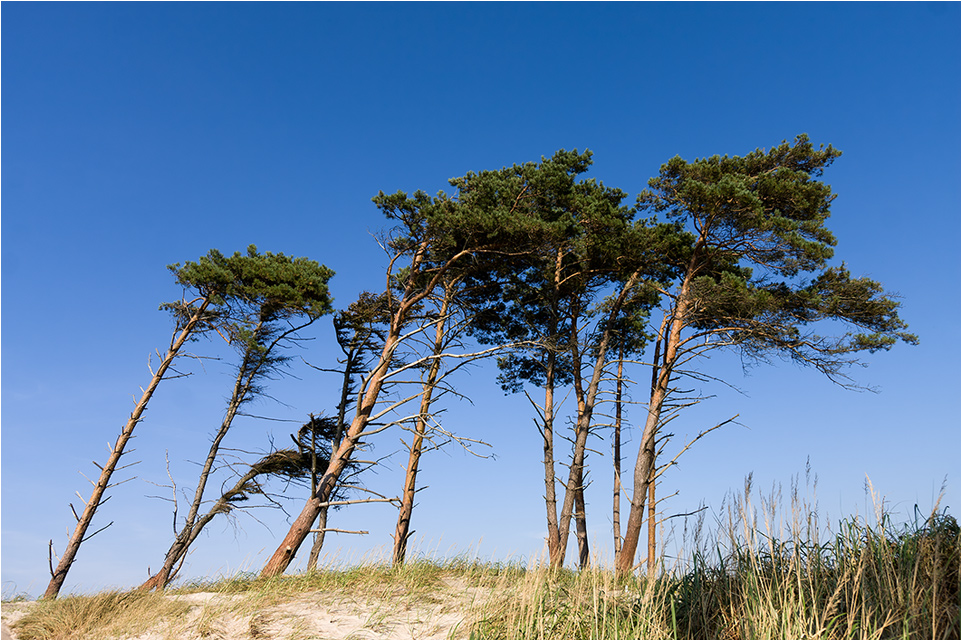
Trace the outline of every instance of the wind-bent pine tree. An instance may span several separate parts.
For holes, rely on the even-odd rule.
[[[633,477],[633,494],[623,545],[615,566],[621,575],[632,572],[649,484],[653,476],[655,440],[671,382],[681,366],[717,348],[737,349],[747,362],[765,362],[774,355],[814,368],[844,387],[856,387],[845,371],[863,353],[889,349],[898,342],[918,343],[898,314],[900,304],[873,279],[852,277],[845,265],[829,266],[836,240],[826,226],[835,194],[819,178],[841,153],[830,146],[815,148],[805,134],[767,150],[759,149],[743,157],[715,156],[688,162],[678,157],[671,159],[638,198],[638,206],[684,226],[695,238],[682,259],[675,263],[679,274],[662,288],[664,323],[658,339],[663,342]],[[844,331],[831,337],[820,333],[833,322]]]
[[[332,310],[327,284],[334,272],[315,261],[266,252],[262,256],[252,244],[245,255],[238,253],[228,258],[213,250],[199,263],[190,262],[175,270],[179,281],[187,287],[195,288],[202,283],[211,264],[230,273],[233,280],[230,292],[223,296],[216,324],[217,329],[241,355],[231,395],[221,424],[213,436],[208,454],[203,464],[189,509],[159,571],[142,585],[141,589],[164,588],[171,579],[173,571],[183,560],[192,544],[217,512],[201,515],[207,483],[215,468],[221,444],[242,408],[263,392],[261,381],[279,372],[290,358],[278,352],[298,339],[298,333]]]
[[[410,196],[402,191],[392,195],[380,194],[373,201],[396,226],[382,244],[389,256],[385,289],[389,297],[390,316],[379,357],[361,383],[353,418],[317,488],[262,571],[264,577],[275,576],[285,571],[309,532],[361,438],[383,428],[368,429],[379,414],[375,413],[382,391],[393,374],[391,364],[419,306],[451,274],[473,269],[471,258],[494,252],[512,252],[526,239],[540,234],[543,223],[529,208],[531,181],[557,161],[543,159],[541,164],[530,163],[500,170],[472,173],[448,182],[459,191],[455,197],[440,193],[434,198],[419,190]]]
[[[184,345],[190,340],[213,329],[222,311],[226,298],[232,295],[236,283],[232,273],[221,265],[202,256],[201,261],[202,267],[191,284],[181,281],[178,273],[179,265],[173,265],[168,267],[178,278],[178,283],[196,293],[195,297],[161,305],[161,309],[169,311],[175,320],[175,327],[170,344],[150,382],[117,439],[106,464],[101,468],[101,473],[92,493],[79,517],[74,531],[45,591],[44,598],[55,598],[59,593],[82,543],[90,538],[87,531],[99,506],[105,501],[104,494],[111,485],[110,480],[118,465],[126,446],[158,386],[167,374]]]

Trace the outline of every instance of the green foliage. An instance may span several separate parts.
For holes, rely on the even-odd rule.
[[[334,272],[312,260],[270,253],[259,254],[255,245],[249,245],[246,255],[237,252],[228,257],[214,249],[197,261],[171,265],[168,268],[184,288],[210,300],[210,306],[198,332],[216,331],[238,350],[242,357],[237,380],[247,381],[239,399],[242,403],[261,391],[253,382],[267,375],[288,359],[271,353],[279,340],[291,337],[291,326],[285,322],[296,317],[306,317],[306,321],[300,324],[301,329],[333,310],[327,284]],[[197,301],[168,303],[161,307],[170,311],[179,323],[183,323],[197,306]]]
[[[505,216],[519,212],[525,224],[523,237],[517,241],[512,252],[478,278],[487,282],[476,290],[472,303],[477,314],[471,330],[480,342],[490,344],[524,341],[537,342],[537,346],[499,359],[501,386],[507,391],[518,392],[525,383],[544,386],[549,357],[555,385],[568,385],[572,380],[575,365],[569,353],[573,340],[587,340],[586,351],[596,346],[604,330],[599,323],[593,336],[572,337],[583,320],[608,310],[614,299],[605,300],[604,293],[641,269],[645,279],[666,279],[673,271],[662,256],[686,252],[677,224],[656,224],[651,220],[633,222],[634,210],[621,205],[626,194],[594,180],[577,180],[591,165],[591,152],[561,151],[537,165],[531,163],[506,170],[473,174],[452,183],[459,186],[461,201]],[[651,287],[637,287],[623,305],[619,340],[633,341],[636,349],[643,345],[645,333],[628,336],[624,330],[641,328],[655,299]]]
[[[327,285],[334,272],[312,260],[303,257],[295,258],[269,252],[260,255],[255,245],[249,245],[246,255],[236,252],[228,258],[214,248],[197,262],[188,261],[182,268],[178,263],[167,267],[185,289],[195,290],[202,296],[211,296],[215,305],[230,305],[239,301],[266,308],[270,314],[283,308],[286,314],[301,314],[311,316],[321,316],[332,311]]]
[[[838,382],[845,380],[844,368],[856,360],[851,354],[889,349],[899,341],[915,345],[918,341],[897,314],[901,304],[870,278],[853,278],[846,266],[828,266],[836,241],[826,226],[834,196],[830,186],[816,179],[841,153],[830,146],[815,148],[804,134],[791,143],[785,142],[767,151],[759,149],[743,157],[714,156],[689,163],[677,157],[662,166],[660,174],[638,198],[639,209],[665,215],[691,232],[693,241],[687,252],[677,252],[676,296],[687,305],[683,324],[719,346],[735,346],[750,360],[764,361],[774,353],[814,367]],[[839,334],[821,334],[835,322],[848,328]]]
[[[700,244],[712,246],[736,259],[744,259],[790,277],[801,270],[809,271],[823,267],[832,254],[836,238],[824,227],[834,196],[829,186],[816,180],[841,153],[830,146],[816,150],[806,135],[799,135],[793,144],[784,142],[768,151],[759,149],[743,157],[715,156],[689,163],[677,156],[662,166],[659,177],[649,180],[650,189],[638,195],[639,209],[666,213],[669,219],[692,223]]]
[[[242,317],[252,309],[256,309],[258,317],[265,321],[280,320],[300,315],[315,319],[333,311],[327,285],[334,272],[312,260],[302,257],[294,258],[270,252],[259,254],[255,245],[249,245],[246,255],[236,252],[229,257],[214,249],[197,261],[171,265],[167,267],[175,276],[178,284],[197,295],[199,299],[210,299],[210,306],[197,332],[201,333],[214,330],[226,333],[231,341],[238,340],[242,344],[256,343],[248,323],[238,323],[237,318]],[[185,301],[161,304],[161,309],[169,311],[181,327],[199,307],[198,300]]]

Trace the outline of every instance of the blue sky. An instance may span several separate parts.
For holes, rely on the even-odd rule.
[[[385,223],[369,199],[379,192],[445,189],[447,178],[546,157],[561,148],[593,150],[592,176],[635,196],[668,158],[747,153],[804,133],[845,153],[824,176],[838,194],[829,226],[838,236],[837,258],[903,296],[903,316],[922,343],[870,357],[855,377],[880,393],[847,393],[811,372],[781,362],[743,374],[736,360],[715,357],[706,365],[745,392],[705,388],[717,397],[678,421],[679,439],[738,412],[742,424],[704,438],[665,479],[665,492],[680,491],[665,510],[684,513],[704,502],[712,515],[748,473],[765,489],[804,473],[807,458],[819,476],[818,503],[830,520],[870,509],[864,490],[866,476],[898,515],[930,509],[945,478],[945,507],[959,515],[960,9],[958,3],[680,4],[514,4],[4,3],[2,7],[2,468],[2,576],[4,593],[41,593],[47,582],[47,540],[62,552],[72,520],[67,503],[90,491],[78,469],[91,476],[149,378],[146,356],[169,341],[170,323],[156,306],[181,294],[164,266],[197,258],[213,247],[229,253],[247,247],[313,258],[338,272],[330,285],[338,307],[383,284],[384,258],[372,237]],[[524,398],[502,396],[492,366],[480,366],[459,381],[476,405],[450,407],[446,426],[492,443],[496,460],[478,460],[453,449],[428,456],[413,525],[426,550],[469,550],[497,559],[538,554],[545,531],[539,438]],[[163,383],[137,431],[131,481],[115,489],[93,526],[114,525],[84,545],[67,581],[67,591],[136,585],[160,564],[172,537],[170,506],[147,495],[167,494],[166,450],[177,485],[190,487],[228,394],[229,362],[211,362],[189,379]],[[334,407],[337,382],[302,365],[269,389],[282,404],[264,401],[256,413],[296,422],[243,421],[234,426],[230,447],[256,450],[283,443],[307,414]],[[266,511],[211,525],[187,565],[187,576],[259,568],[288,528],[283,513]],[[336,514],[338,528],[370,530],[367,537],[333,536],[325,548],[349,558],[388,544],[396,515],[385,506],[360,506]],[[593,546],[610,549],[610,472],[605,457],[593,454],[589,515]],[[320,367],[330,366],[337,353],[326,318],[302,356]],[[383,493],[397,493],[402,458],[396,454],[369,483]],[[374,445],[379,456],[399,450],[397,435],[386,434]],[[197,344],[198,353],[227,355],[217,344]],[[294,493],[288,510],[298,512],[304,497]]]

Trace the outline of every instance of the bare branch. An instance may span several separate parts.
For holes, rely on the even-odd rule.
[[[698,440],[709,433],[727,424],[734,422],[741,414],[736,414],[736,415],[716,425],[701,432],[686,444],[683,449],[660,470],[654,475],[653,479],[657,479],[662,474],[669,468],[675,464],[679,457],[693,445]]]

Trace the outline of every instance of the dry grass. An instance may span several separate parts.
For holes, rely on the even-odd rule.
[[[11,626],[18,638],[59,639],[92,639],[115,638],[140,639],[182,638],[203,639],[244,638],[444,638],[467,635],[469,627],[464,619],[502,572],[495,567],[455,560],[439,563],[417,560],[397,570],[376,562],[349,568],[328,568],[321,571],[266,580],[244,574],[216,581],[197,581],[162,594],[135,592],[62,597],[56,600],[16,604],[15,608],[25,612]]]
[[[762,500],[760,511],[752,506],[750,486],[731,500],[710,541],[701,541],[699,522],[689,542],[693,550],[684,565],[662,569],[658,576],[619,579],[603,566],[580,572],[454,560],[442,562],[417,560],[398,570],[379,562],[264,580],[246,574],[214,582],[196,582],[161,594],[111,593],[3,606],[30,610],[13,625],[19,638],[537,638],[541,639],[622,638],[771,638],[828,639],[859,638],[960,638],[960,530],[954,518],[937,511],[897,528],[881,508],[873,523],[851,518],[832,531],[820,529],[815,513],[793,491],[788,521],[777,521],[778,496]]]
[[[760,511],[752,506],[750,480],[741,496],[733,497],[712,541],[702,543],[696,535],[686,565],[664,570],[657,576],[618,580],[610,571],[598,569],[576,572],[535,569],[513,583],[506,581],[494,590],[494,597],[475,615],[473,638],[604,639],[647,638],[718,639],[749,638],[838,639],[865,638],[959,639],[962,634],[960,623],[960,527],[954,518],[938,510],[897,528],[881,507],[872,525],[860,519],[844,520],[834,532],[820,533],[816,515],[793,489],[789,522],[778,522],[778,493],[761,501]]]
[[[134,592],[107,592],[91,596],[70,596],[51,601],[40,600],[31,606],[29,612],[16,623],[14,630],[19,639],[45,639],[126,638],[149,625],[160,625],[159,633],[170,638],[176,638],[176,631],[172,623],[185,616],[190,609],[188,604],[164,598],[160,595]],[[171,622],[166,627],[162,622]]]

